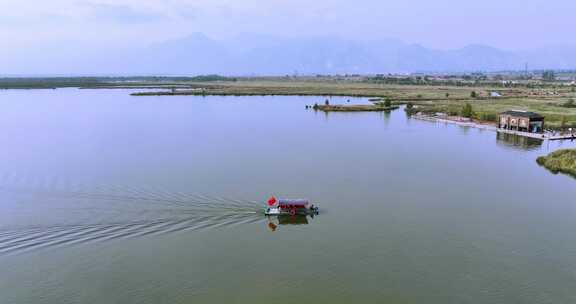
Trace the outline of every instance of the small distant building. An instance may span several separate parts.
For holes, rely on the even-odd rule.
[[[494,98],[498,98],[503,96],[502,95],[501,93],[496,91],[492,91],[491,93],[490,91],[490,97]]]
[[[543,133],[544,125],[544,117],[541,115],[533,112],[514,110],[499,113],[498,128],[525,132],[536,133]]]

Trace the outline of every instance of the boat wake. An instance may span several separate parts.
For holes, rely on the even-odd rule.
[[[185,217],[181,219],[163,219],[116,223],[80,225],[33,227],[0,231],[0,255],[14,254],[48,248],[125,239],[181,232],[203,230],[266,221],[260,214],[254,213],[250,214],[236,214],[190,217]]]
[[[29,210],[33,208],[43,208],[49,212],[57,210],[64,216],[50,220],[48,224],[29,225],[30,222],[37,222],[36,218],[14,223],[10,226],[0,226],[0,256],[60,247],[154,236],[227,227],[266,221],[261,210],[261,204],[249,200],[233,199],[203,195],[127,187],[104,188],[85,190],[80,187],[69,189],[26,189],[22,187],[12,187],[0,186],[0,193],[24,196],[28,199],[18,201],[18,210]]]

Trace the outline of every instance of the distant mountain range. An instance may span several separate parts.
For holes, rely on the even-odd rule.
[[[393,39],[367,41],[361,42],[330,37],[302,38],[277,38],[258,35],[245,34],[226,41],[213,40],[202,34],[196,33],[184,38],[157,44],[148,47],[122,51],[108,52],[73,51],[69,49],[44,51],[45,57],[31,50],[24,66],[31,66],[26,70],[18,71],[18,58],[0,57],[0,65],[9,68],[1,73],[23,74],[28,73],[57,74],[137,74],[148,75],[152,74],[175,75],[219,74],[243,76],[248,75],[321,74],[363,74],[429,72],[456,72],[522,70],[527,62],[530,69],[576,69],[576,47],[559,47],[520,51],[508,51],[482,45],[470,45],[460,49],[450,50],[438,50]],[[30,65],[36,60],[40,61],[36,64]]]

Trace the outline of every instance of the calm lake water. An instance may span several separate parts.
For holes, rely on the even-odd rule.
[[[317,113],[303,109],[305,105],[324,101],[321,97],[131,97],[126,90],[0,91],[0,303],[351,303],[576,303],[576,179],[552,174],[537,165],[534,158],[562,147],[575,147],[571,142],[540,143],[480,130],[408,119],[402,110],[391,113]],[[258,212],[269,196],[309,198],[321,208],[319,217],[270,221]],[[332,99],[335,104],[347,99]]]

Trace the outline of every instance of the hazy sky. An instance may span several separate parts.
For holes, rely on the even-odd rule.
[[[106,48],[148,43],[181,37],[196,32],[201,32],[213,38],[221,39],[244,32],[282,36],[296,36],[333,35],[360,40],[384,38],[396,38],[409,42],[437,48],[455,48],[474,43],[510,49],[531,48],[554,45],[576,45],[574,32],[576,25],[576,0],[433,0],[218,0],[0,0],[0,36],[3,50],[15,50],[24,47],[39,47],[63,41]]]

